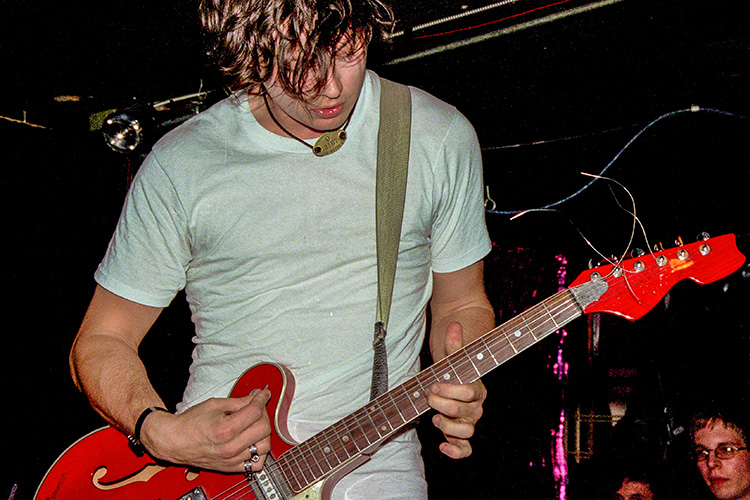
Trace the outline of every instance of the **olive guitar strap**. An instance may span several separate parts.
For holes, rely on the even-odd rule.
[[[381,78],[380,119],[378,135],[377,170],[376,179],[376,221],[378,290],[376,318],[373,347],[374,353],[371,392],[371,400],[388,391],[388,375],[387,356],[385,340],[393,291],[406,192],[410,143],[411,119],[411,97],[409,87]]]

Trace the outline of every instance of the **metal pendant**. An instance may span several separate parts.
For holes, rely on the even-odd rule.
[[[339,150],[345,142],[347,138],[347,134],[345,130],[338,130],[334,131],[329,131],[324,133],[318,138],[313,147],[313,152],[316,156],[320,157],[329,155]]]

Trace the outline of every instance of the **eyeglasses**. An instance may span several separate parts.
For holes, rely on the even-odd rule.
[[[695,460],[700,462],[708,459],[712,450],[716,458],[721,459],[733,459],[740,451],[749,449],[746,447],[741,447],[733,445],[719,445],[714,450],[700,449],[694,450],[693,455]]]

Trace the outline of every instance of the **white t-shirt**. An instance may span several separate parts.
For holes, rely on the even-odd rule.
[[[287,427],[299,442],[368,403],[377,282],[375,242],[375,182],[380,80],[369,70],[347,131],[348,139],[340,151],[320,159],[296,140],[274,134],[256,123],[243,93],[225,99],[166,135],[153,149],[134,180],[108,251],[95,276],[98,283],[113,293],[139,303],[157,307],[167,306],[184,287],[196,328],[190,378],[178,411],[211,397],[226,397],[239,376],[252,365],[270,361],[289,367],[297,384]],[[411,88],[413,107],[410,158],[405,211],[387,339],[390,387],[394,387],[417,373],[426,324],[425,313],[432,289],[432,271],[442,273],[463,269],[484,257],[491,247],[484,220],[481,156],[473,128],[456,109],[417,89]],[[380,498],[421,498],[425,489],[418,442],[411,431],[375,454],[372,461],[344,478],[334,491],[334,498],[372,498],[374,480],[385,486]],[[395,480],[370,475],[376,469],[388,470]]]

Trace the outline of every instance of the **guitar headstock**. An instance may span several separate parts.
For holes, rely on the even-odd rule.
[[[582,272],[569,288],[603,279],[607,284],[606,290],[598,299],[584,306],[584,313],[603,312],[611,313],[632,320],[639,319],[654,307],[679,280],[689,279],[701,285],[713,282],[729,275],[741,267],[745,260],[744,255],[737,249],[735,236],[731,234],[711,238],[665,250],[648,253],[642,256],[628,259],[614,265],[610,264]]]

